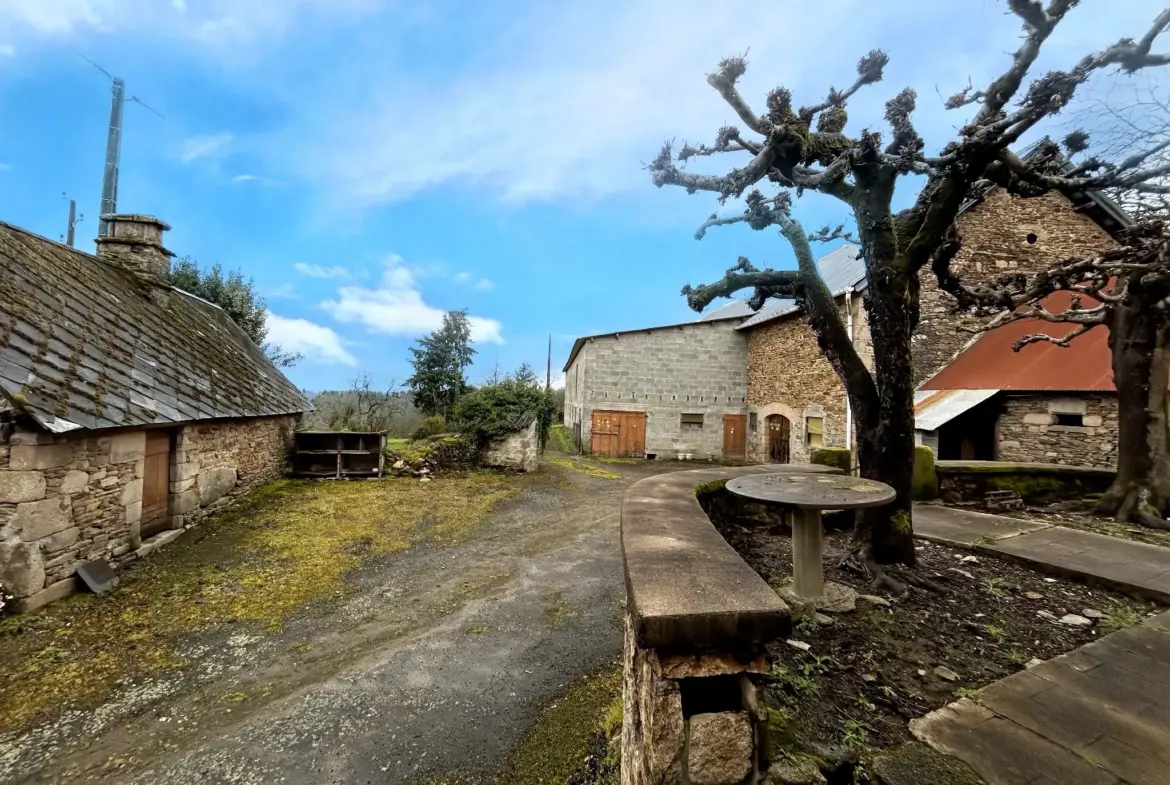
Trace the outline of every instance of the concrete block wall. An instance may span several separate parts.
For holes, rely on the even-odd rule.
[[[580,425],[582,444],[587,450],[590,442],[592,413],[597,410],[646,412],[646,451],[662,457],[673,457],[680,452],[693,453],[696,458],[722,457],[724,414],[746,414],[747,383],[747,338],[734,330],[737,320],[702,322],[589,338],[566,373],[566,425]],[[683,414],[703,414],[703,428],[684,430],[680,422]]]

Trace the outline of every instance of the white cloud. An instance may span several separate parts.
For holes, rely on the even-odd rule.
[[[227,154],[234,139],[233,135],[229,133],[219,133],[221,134],[206,135],[188,138],[183,143],[179,157],[182,163],[187,164],[202,158],[221,158]]]
[[[956,4],[920,0],[877,6],[867,0],[776,1],[775,14],[795,20],[796,27],[744,24],[759,14],[759,3],[748,0],[634,0],[620,5],[569,0],[510,19],[505,42],[470,54],[456,73],[429,68],[413,72],[392,57],[362,60],[361,91],[316,91],[325,103],[299,118],[281,154],[348,208],[387,203],[442,186],[487,189],[512,202],[552,199],[599,198],[652,187],[642,166],[665,139],[711,142],[719,125],[740,121],[703,78],[723,56],[749,50],[750,68],[740,87],[752,105],[761,109],[766,92],[780,83],[792,89],[797,106],[821,100],[830,86],[844,87],[854,79],[856,59],[876,45],[889,48],[892,58],[885,82],[860,93],[851,107],[855,128],[882,126],[882,103],[907,84],[918,89],[921,125],[937,131],[930,143],[946,142],[963,118],[944,112],[934,86],[946,93],[965,85],[969,74],[980,85],[1007,67],[1018,40],[1018,22],[1000,2]],[[1054,66],[1071,67],[1089,50],[1144,31],[1162,4],[1160,0],[1108,4],[1109,15],[1088,6],[1074,10],[1049,41],[1034,76]],[[819,24],[816,20],[853,19],[856,25]]]
[[[285,282],[262,292],[267,300],[292,299],[297,299],[299,296],[297,292],[295,286],[292,282]]]
[[[467,272],[459,272],[454,276],[454,280],[458,283],[464,283],[468,282],[471,278],[471,274]]]
[[[187,10],[187,4],[186,0],[171,0],[171,5],[177,12],[181,14],[185,14]]]
[[[395,255],[386,260],[382,276],[377,286],[373,288],[354,286],[342,287],[338,290],[336,299],[323,302],[321,306],[339,322],[361,324],[372,331],[392,335],[419,335],[441,327],[444,310],[425,303],[412,271]],[[501,323],[495,319],[469,315],[472,341],[479,343],[504,343]]]
[[[357,364],[357,359],[344,348],[341,338],[330,328],[299,318],[286,318],[269,312],[266,323],[269,329],[268,340],[279,345],[285,350],[303,353],[309,361],[321,364],[338,364],[353,366]]]
[[[330,266],[328,267],[300,262],[294,263],[294,269],[301,274],[309,277],[326,279],[335,278],[349,278],[350,274],[349,270],[341,266]]]
[[[15,56],[15,50],[11,44],[0,44],[0,56],[8,57],[10,58]]]
[[[551,388],[559,390],[564,388],[565,384],[565,374],[561,371],[553,371],[551,378]]]
[[[474,285],[474,289],[481,291],[488,291],[495,287],[492,281],[486,278],[482,278]]]

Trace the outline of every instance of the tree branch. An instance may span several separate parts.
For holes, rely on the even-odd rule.
[[[757,116],[736,89],[736,82],[747,71],[746,52],[743,56],[727,58],[720,62],[718,69],[707,77],[708,84],[715,88],[748,127],[763,136],[767,136],[771,129],[771,124]]]
[[[1073,339],[1087,332],[1100,324],[1105,324],[1104,320],[1097,322],[1080,324],[1066,335],[1060,338],[1056,338],[1046,334],[1031,334],[1023,337],[1012,344],[1013,351],[1018,352],[1026,345],[1039,342],[1048,342],[1067,348]]]

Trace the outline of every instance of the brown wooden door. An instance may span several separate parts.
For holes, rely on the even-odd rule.
[[[723,458],[733,460],[743,460],[746,456],[746,415],[727,414],[723,418]]]
[[[637,412],[594,411],[592,415],[591,454],[607,457],[643,457],[645,452],[646,413]]]
[[[773,463],[786,464],[790,462],[790,443],[791,425],[789,420],[782,415],[774,414],[767,417],[769,448],[769,460]]]
[[[148,430],[146,434],[146,452],[144,464],[140,536],[144,539],[169,528],[168,503],[170,476],[170,432],[165,430]]]

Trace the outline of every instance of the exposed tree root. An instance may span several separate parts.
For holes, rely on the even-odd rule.
[[[1159,512],[1159,508],[1153,503],[1154,493],[1148,486],[1131,484],[1128,488],[1119,493],[1112,490],[1104,495],[1096,508],[1099,514],[1110,515],[1119,523],[1136,523],[1157,530],[1170,531],[1170,522]]]
[[[887,591],[898,599],[906,599],[915,588],[941,594],[948,591],[946,587],[936,579],[944,576],[934,576],[928,577],[919,573],[915,568],[898,565],[883,565],[876,562],[870,554],[867,546],[863,545],[842,557],[840,566],[862,575],[871,581],[870,592]]]

